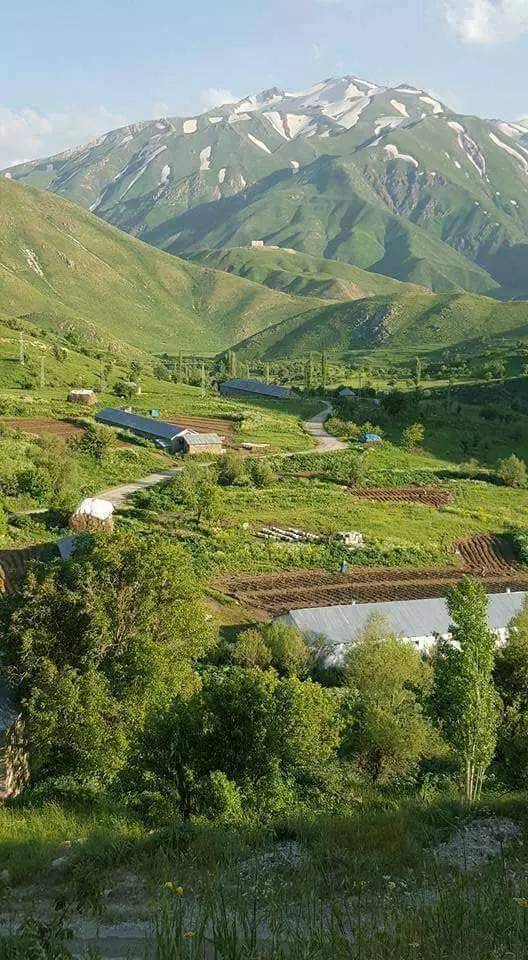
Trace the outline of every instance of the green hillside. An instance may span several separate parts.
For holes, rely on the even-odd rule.
[[[256,284],[164,254],[118,230],[70,202],[4,178],[0,182],[0,312],[7,317],[26,317],[40,330],[56,331],[88,344],[109,346],[117,350],[141,349],[151,352],[199,351],[212,353],[319,303],[299,300]]]
[[[283,322],[250,338],[236,347],[237,355],[244,359],[274,359],[307,355],[311,351],[326,351],[336,355],[342,355],[356,349],[399,348],[415,345],[417,349],[430,349],[452,345],[465,350],[477,342],[502,337],[513,339],[528,338],[528,302],[499,303],[493,299],[471,295],[405,294],[397,296],[382,296],[346,303],[329,305],[325,308]]]
[[[267,248],[233,247],[220,250],[208,250],[196,253],[192,259],[204,265],[225,271],[265,285],[271,288],[291,294],[337,300],[355,300],[381,294],[398,294],[407,289],[401,283],[383,275],[369,272],[340,261],[314,257],[281,248]]]

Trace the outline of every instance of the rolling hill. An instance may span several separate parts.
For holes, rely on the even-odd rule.
[[[6,176],[66,196],[122,229],[176,255],[188,256],[203,250],[246,245],[254,238],[315,257],[333,259],[449,294],[466,291],[516,299],[527,295],[528,239],[528,134],[521,124],[458,115],[427,92],[405,84],[390,88],[348,76],[324,81],[294,95],[274,88],[193,117],[159,119],[114,130],[92,143],[49,158],[12,167]]]
[[[372,273],[339,261],[315,257],[282,248],[255,248],[240,247],[198,252],[192,259],[207,266],[225,271],[265,285],[273,289],[300,296],[315,297],[338,301],[360,299],[381,294],[425,291],[421,288],[402,283],[382,275]]]
[[[328,306],[287,320],[263,331],[235,346],[237,356],[246,361],[254,359],[265,360],[307,356],[310,351],[325,352],[342,357],[349,351],[382,348],[432,350],[448,346],[463,350],[491,345],[494,339],[528,339],[528,302],[497,303],[494,299],[467,294],[419,294],[406,292],[398,295],[388,295]]]
[[[317,307],[321,301],[298,299],[226,273],[175,258],[127,235],[69,201],[4,178],[0,180],[0,313],[7,318],[25,318],[38,330],[56,331],[87,344],[110,346],[114,350],[140,349],[151,353],[184,351],[212,353],[303,310]]]

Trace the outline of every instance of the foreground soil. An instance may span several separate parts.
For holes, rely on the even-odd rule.
[[[0,425],[6,427],[26,433],[41,436],[51,435],[66,438],[79,435],[84,432],[82,426],[64,420],[60,420],[49,418],[37,418],[33,419],[25,418],[0,418]]]

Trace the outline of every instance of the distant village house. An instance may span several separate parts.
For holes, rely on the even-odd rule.
[[[255,379],[240,379],[232,379],[221,383],[219,388],[221,396],[238,397],[258,396],[271,399],[292,399],[298,396],[293,389],[289,387],[267,384]]]

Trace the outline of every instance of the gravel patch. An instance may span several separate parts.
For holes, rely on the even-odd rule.
[[[490,817],[469,822],[454,833],[449,840],[439,845],[434,852],[438,861],[455,867],[462,871],[471,870],[501,855],[502,850],[519,839],[521,835],[521,827],[510,819]]]

